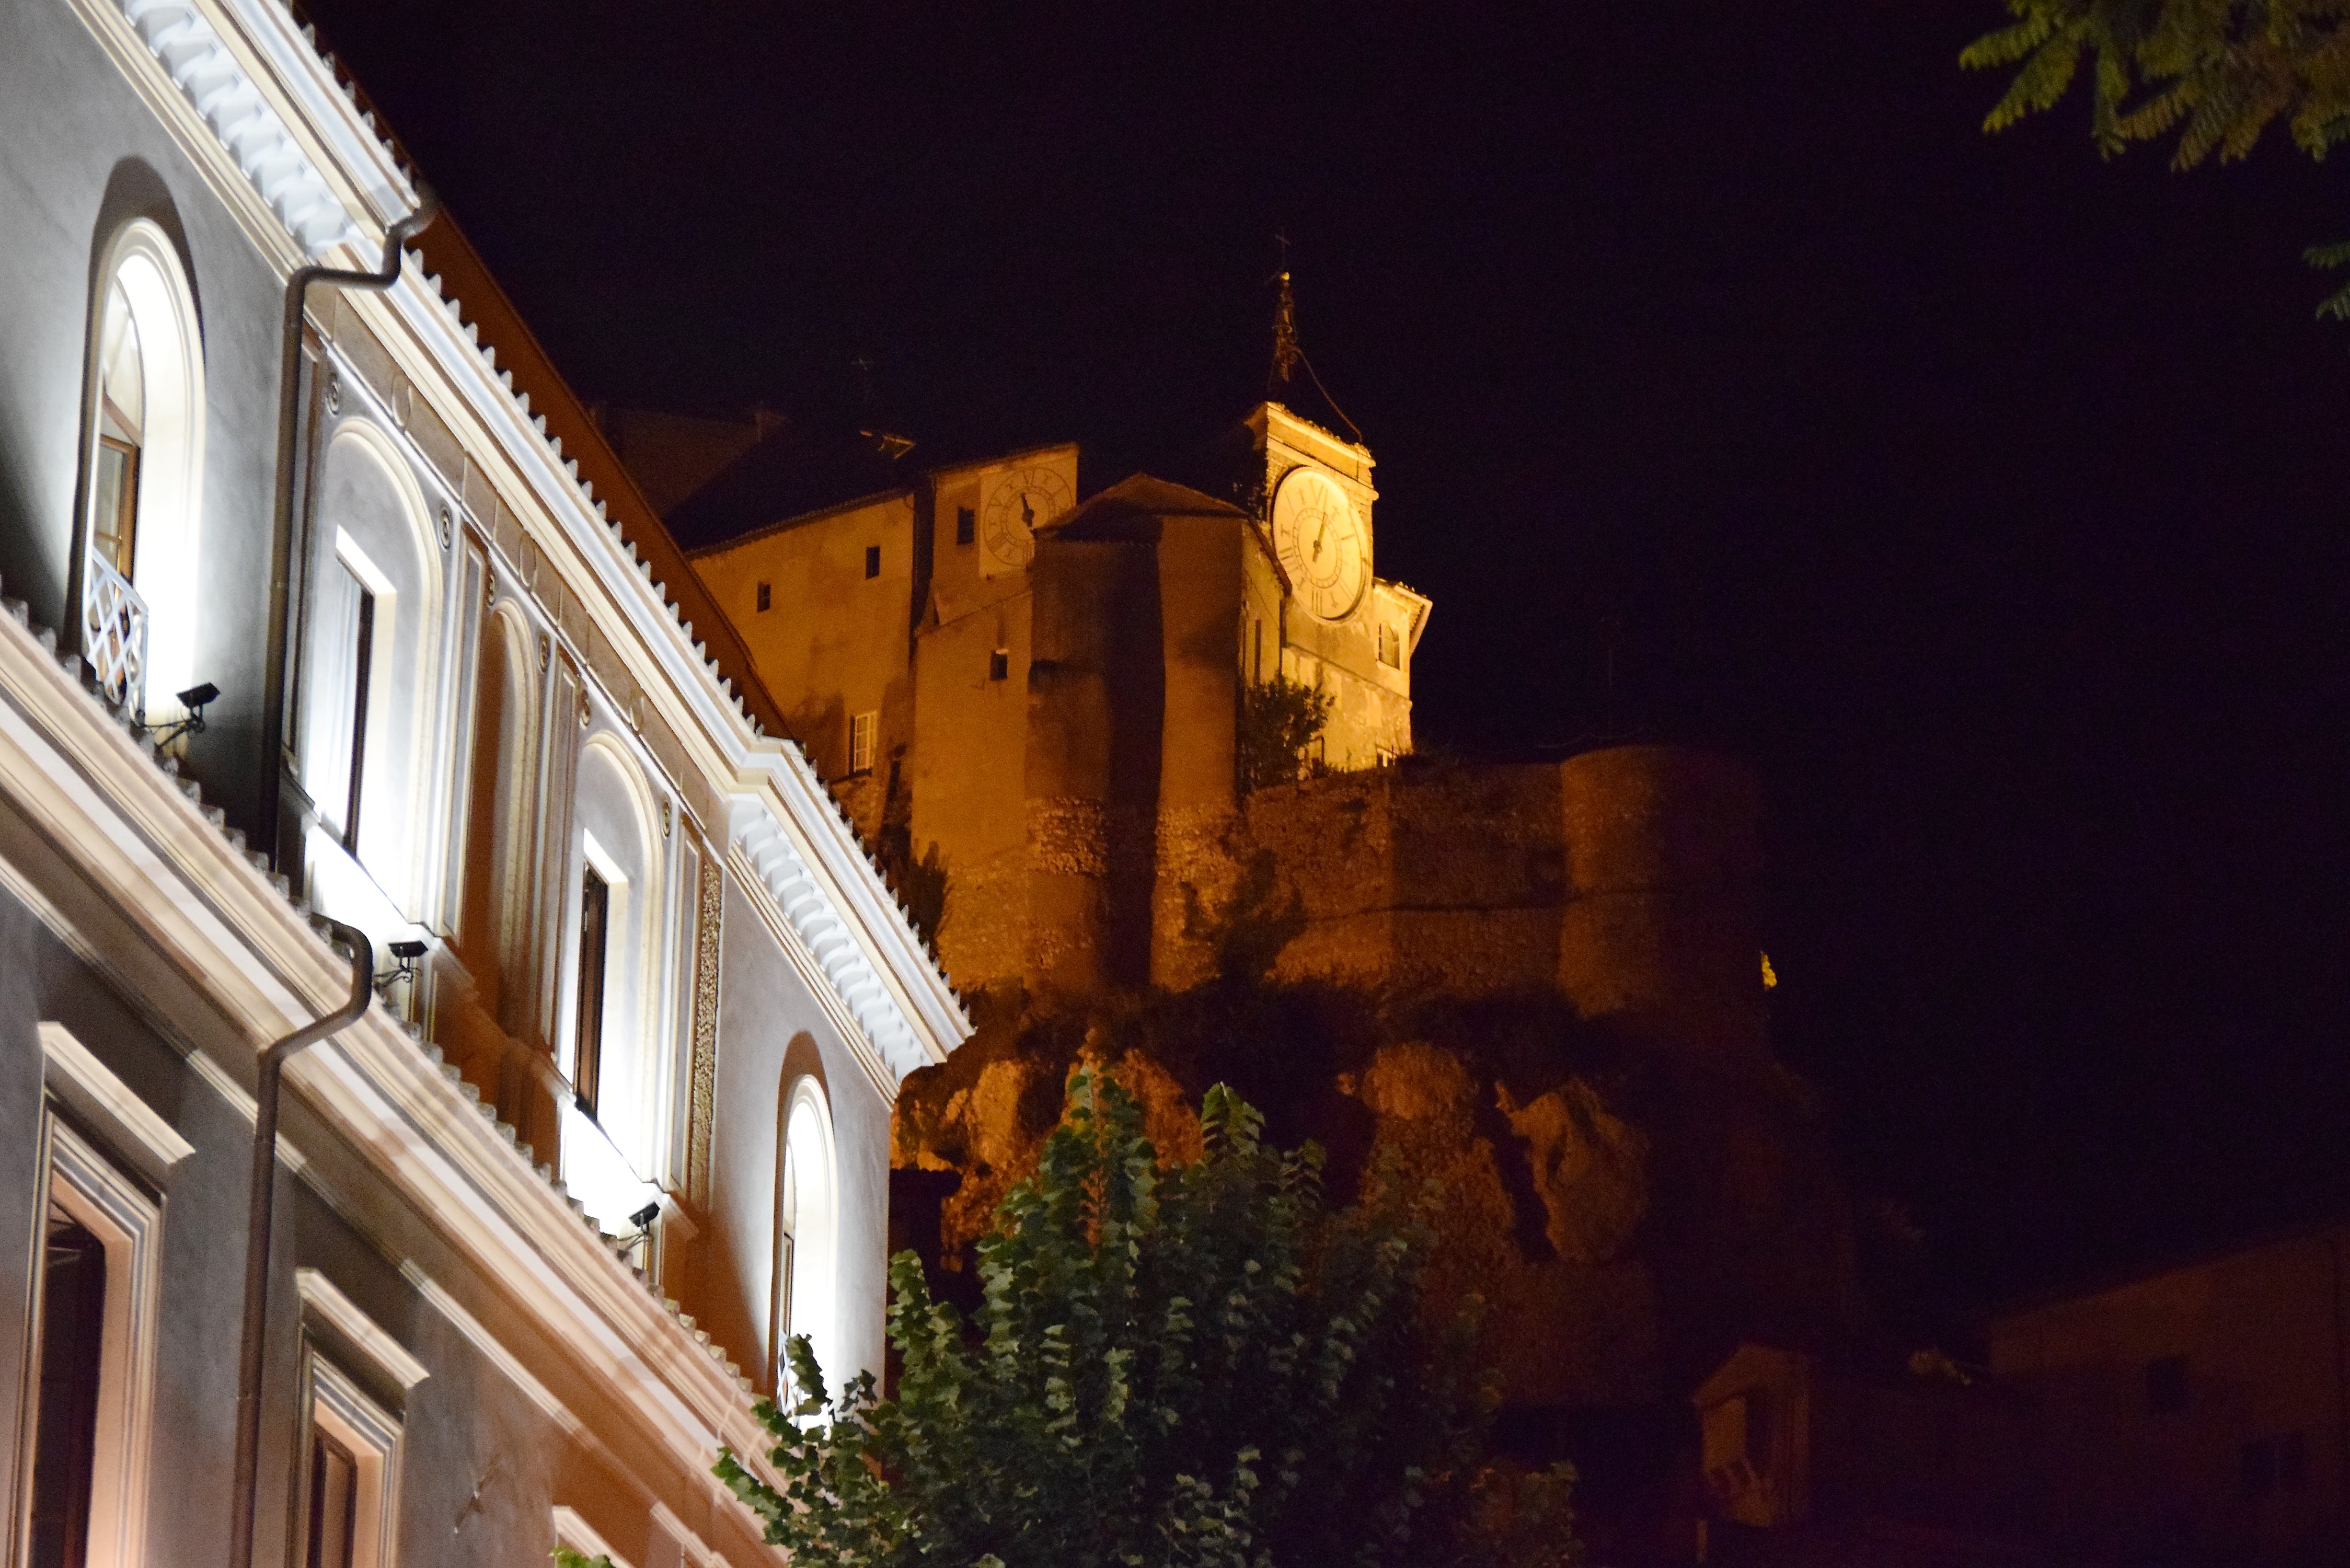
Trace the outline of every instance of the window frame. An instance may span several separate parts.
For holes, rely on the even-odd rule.
[[[162,1199],[122,1169],[94,1138],[83,1133],[54,1096],[43,1106],[36,1211],[44,1220],[52,1202],[99,1239],[106,1255],[98,1394],[91,1469],[86,1568],[135,1568],[146,1560],[155,1383]],[[29,1560],[34,1467],[37,1459],[37,1407],[45,1270],[36,1250],[26,1319],[13,1536],[19,1562]]]
[[[142,405],[130,496],[132,570],[115,568],[144,612],[134,680],[119,696],[161,722],[185,714],[172,694],[197,683],[198,635],[204,613],[201,573],[207,390],[203,326],[188,269],[173,240],[154,219],[141,216],[128,220],[108,238],[92,286],[86,330],[80,455],[68,578],[78,650],[87,657],[100,650],[92,648],[94,597],[103,591],[89,560],[98,551],[96,517],[101,455],[106,449],[105,338],[113,299],[119,294],[138,342]]]
[[[585,856],[580,876],[579,924],[575,977],[575,1023],[571,1056],[571,1083],[576,1108],[592,1120],[598,1120],[604,1039],[614,919],[614,880],[598,855]],[[625,890],[625,877],[619,884]]]
[[[852,777],[869,774],[874,771],[878,747],[878,710],[867,710],[850,715],[847,751],[847,774]]]
[[[569,1549],[591,1559],[599,1556],[608,1558],[615,1568],[634,1568],[629,1560],[619,1552],[570,1506],[557,1503],[549,1510],[555,1546]]]
[[[318,1437],[322,1434],[350,1456],[356,1471],[351,1521],[352,1551],[347,1563],[328,1559],[315,1568],[392,1568],[397,1562],[397,1518],[403,1429],[401,1420],[365,1391],[361,1385],[306,1331],[303,1348],[298,1457],[294,1495],[296,1515],[291,1542],[307,1567],[317,1477],[315,1465]]]

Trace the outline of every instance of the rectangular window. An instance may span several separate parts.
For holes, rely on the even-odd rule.
[[[40,1257],[32,1293],[37,1314],[30,1345],[29,1489],[23,1524],[30,1568],[68,1568],[143,1561],[148,1448],[151,1428],[155,1256],[160,1208],[146,1188],[123,1174],[63,1120],[47,1116]]]
[[[877,578],[880,574],[881,550],[879,545],[869,545],[865,549],[864,566],[864,576],[868,579]]]
[[[1004,649],[997,649],[992,652],[990,657],[989,678],[992,681],[1003,681],[1008,679],[1009,652]]]
[[[303,1543],[303,1568],[390,1568],[397,1558],[395,1524],[402,1433],[400,1419],[368,1393],[306,1332],[304,1371],[307,1443],[303,1457],[307,1473],[298,1482],[303,1514],[296,1539]],[[422,1376],[422,1368],[390,1341],[392,1362],[375,1367],[407,1388]],[[346,1323],[326,1330],[330,1343],[353,1321],[381,1335],[329,1285]]]
[[[140,449],[130,441],[102,434],[99,439],[91,533],[92,544],[98,554],[127,578],[132,571],[132,549],[137,503]]]
[[[2157,1415],[2175,1413],[2185,1410],[2189,1403],[2188,1364],[2185,1355],[2171,1355],[2148,1362],[2145,1375],[2149,1412]]]
[[[1379,661],[1391,667],[1400,668],[1401,638],[1399,632],[1382,622],[1378,628],[1378,655]]]
[[[975,541],[975,510],[971,507],[958,507],[957,512],[955,532],[955,542],[957,545],[972,545]]]
[[[312,1439],[307,1568],[355,1568],[359,1471],[357,1458],[326,1431],[313,1428]]]
[[[851,720],[849,743],[849,772],[853,774],[868,773],[873,769],[878,723],[878,711],[869,711],[854,715]]]
[[[772,604],[772,593],[770,582],[761,581],[756,584],[755,597],[756,610],[761,613],[770,610]]]
[[[1261,684],[1263,680],[1263,639],[1262,618],[1253,621],[1253,635],[1252,681]]]
[[[577,1038],[572,1084],[578,1110],[593,1119],[598,1114],[601,1044],[608,943],[610,888],[593,866],[583,867],[578,977]]]
[[[37,1568],[82,1568],[88,1559],[107,1276],[105,1248],[98,1237],[52,1200],[46,1210],[41,1269],[38,1400],[30,1529],[31,1562]]]

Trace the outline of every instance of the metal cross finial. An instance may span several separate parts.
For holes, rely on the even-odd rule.
[[[1281,260],[1275,280],[1278,293],[1274,327],[1274,337],[1272,364],[1268,380],[1268,394],[1287,387],[1293,370],[1303,358],[1295,327],[1294,300],[1288,260],[1289,242],[1284,232],[1276,231],[1274,238]]]

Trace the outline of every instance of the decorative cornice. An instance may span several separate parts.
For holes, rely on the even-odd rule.
[[[617,522],[521,389],[437,275],[419,278],[412,270],[388,296],[363,298],[359,308],[370,312],[378,299],[391,307],[533,495],[620,616],[694,728],[707,737],[718,755],[720,791],[730,798],[730,836],[737,843],[757,829],[761,846],[787,853],[809,885],[793,882],[795,901],[819,888],[826,916],[795,916],[815,922],[821,972],[889,1073],[888,1096],[908,1071],[940,1061],[971,1032],[969,1015],[859,841],[841,805],[823,785],[799,745],[766,732],[685,616],[679,599]]]
[[[775,815],[754,798],[737,798],[731,826],[734,867],[754,879],[753,898],[764,893],[773,903],[761,912],[792,957],[816,971],[806,977],[821,996],[828,988],[836,1022],[886,1100],[892,1100],[906,1075],[931,1063],[881,979],[797,846],[785,836]]]
[[[316,259],[340,243],[359,237],[359,225],[234,51],[201,10],[188,0],[118,0],[120,12],[190,104],[204,120],[241,171],[306,254]]]

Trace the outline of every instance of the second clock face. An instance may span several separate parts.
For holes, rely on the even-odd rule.
[[[1352,614],[1363,597],[1369,575],[1365,533],[1350,498],[1336,482],[1317,470],[1298,467],[1284,476],[1275,493],[1271,526],[1275,550],[1299,602],[1313,615],[1326,621],[1343,621]]]
[[[985,504],[984,533],[986,548],[995,562],[1007,568],[1024,564],[1033,551],[1033,530],[1067,512],[1072,500],[1069,487],[1058,473],[1047,467],[1018,469],[997,482]]]

